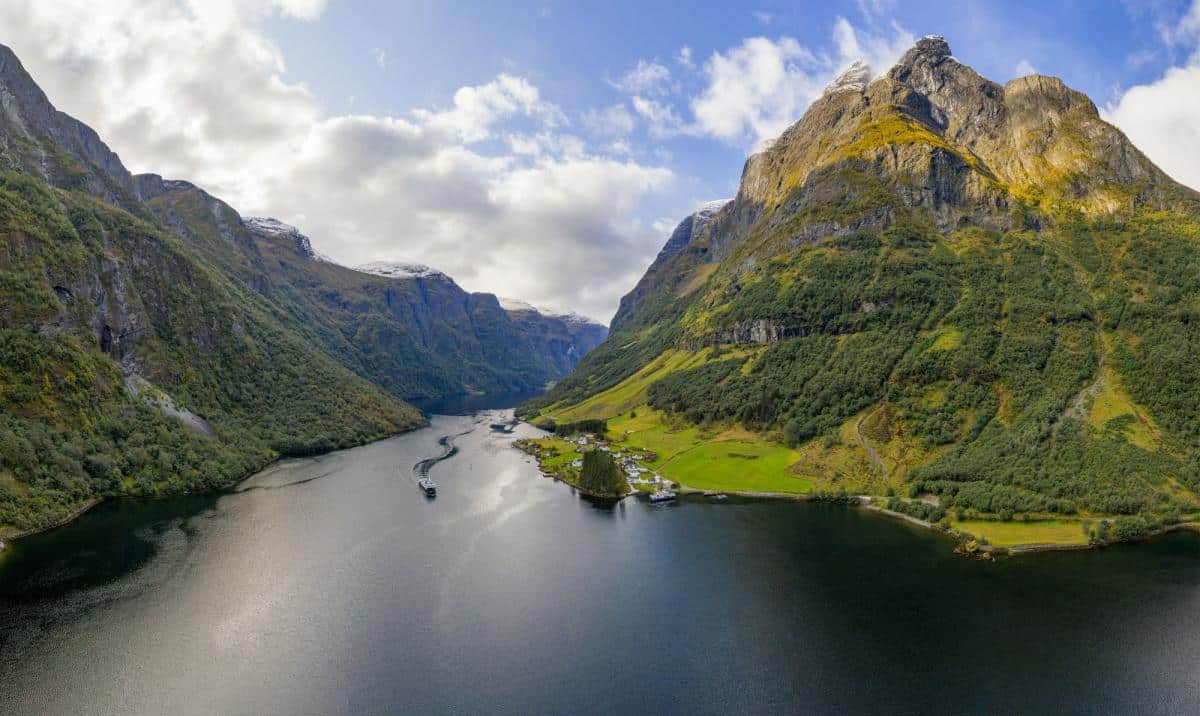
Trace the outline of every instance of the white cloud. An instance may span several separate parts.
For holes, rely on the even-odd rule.
[[[387,66],[388,58],[385,50],[381,48],[373,48],[371,51],[371,55],[377,65],[381,69],[385,69]]]
[[[668,104],[639,96],[634,96],[631,100],[635,111],[641,116],[647,120],[651,135],[657,138],[669,137],[690,131],[683,121]]]
[[[1020,77],[1037,74],[1037,70],[1028,59],[1022,58],[1014,68],[1015,76]]]
[[[727,140],[740,140],[748,133],[757,141],[776,136],[799,116],[824,85],[824,70],[814,55],[792,38],[784,37],[776,41],[763,37],[749,38],[726,53],[714,53],[704,65],[709,82],[703,93],[690,104],[698,125],[705,133]]]
[[[916,37],[893,21],[887,26],[888,35],[875,34],[856,29],[845,17],[838,17],[835,22],[833,34],[838,53],[836,61],[839,70],[854,60],[864,60],[878,73],[884,73],[915,43]]]
[[[694,67],[693,52],[691,46],[682,46],[675,58],[677,63],[689,69]]]
[[[774,40],[764,37],[749,38],[725,53],[714,53],[703,66],[709,82],[702,93],[690,103],[696,121],[691,132],[709,135],[729,141],[740,142],[748,138],[758,146],[773,139],[799,118],[811,103],[844,66],[855,59],[864,59],[878,72],[886,71],[914,41],[911,34],[893,23],[890,36],[879,36],[859,31],[843,18],[838,17],[831,35],[837,54],[816,53],[787,36]]]
[[[762,11],[754,11],[753,14],[756,20],[763,26],[768,26],[772,22],[773,16],[769,13]]]
[[[671,73],[667,67],[656,61],[639,60],[636,66],[627,72],[614,86],[627,93],[664,93],[670,90]]]
[[[1131,141],[1168,174],[1178,181],[1200,191],[1200,125],[1196,120],[1200,112],[1200,0],[1194,0],[1189,9],[1173,24],[1160,24],[1163,39],[1169,44],[1180,45],[1192,51],[1191,57],[1180,66],[1169,67],[1159,79],[1149,83],[1131,87],[1103,109],[1103,117],[1124,131]]]
[[[502,74],[486,85],[459,88],[454,95],[452,108],[440,111],[418,109],[413,112],[423,123],[432,129],[446,132],[467,143],[482,141],[491,137],[491,125],[518,114],[539,118],[549,126],[554,126],[564,119],[561,111],[555,106],[540,99],[539,90],[523,78]]]
[[[1200,116],[1200,62],[1194,61],[1186,66],[1170,68],[1161,78],[1152,83],[1131,87],[1116,101],[1105,108],[1104,117],[1120,128],[1155,163],[1175,179],[1193,188],[1200,189],[1200,124],[1195,119]]]
[[[445,270],[470,289],[515,295],[535,303],[562,305],[605,319],[652,258],[664,238],[634,218],[644,197],[669,187],[675,177],[669,169],[639,164],[623,152],[594,151],[580,138],[562,131],[570,123],[527,79],[505,73],[484,84],[458,89],[447,107],[419,109],[404,117],[358,115],[327,117],[310,90],[285,78],[282,52],[261,33],[260,22],[274,13],[308,19],[318,16],[325,3],[312,0],[65,0],[53,3],[13,0],[0,3],[0,22],[13,49],[58,107],[95,127],[132,169],[191,179],[246,213],[273,215],[300,226],[326,254],[350,264],[386,258],[419,261]]]

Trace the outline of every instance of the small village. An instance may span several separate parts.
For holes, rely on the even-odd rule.
[[[583,466],[583,454],[593,450],[597,450],[609,453],[623,473],[631,494],[638,492],[650,493],[652,502],[673,500],[680,485],[664,477],[648,465],[658,459],[657,453],[636,448],[616,447],[608,440],[597,436],[592,432],[564,438],[546,438],[535,440],[517,440],[515,445],[538,459],[539,464],[546,475],[573,484]],[[565,460],[563,450],[568,445],[573,452],[565,454],[570,458]]]

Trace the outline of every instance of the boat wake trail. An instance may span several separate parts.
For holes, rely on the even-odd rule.
[[[438,443],[444,449],[441,455],[421,460],[413,465],[413,476],[417,479],[426,478],[433,466],[440,462],[448,459],[454,456],[458,452],[458,448],[454,444],[454,438],[471,433],[471,429],[463,432],[443,436],[439,438]]]

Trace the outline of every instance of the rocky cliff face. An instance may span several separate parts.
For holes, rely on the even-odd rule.
[[[606,327],[584,317],[571,314],[558,314],[529,307],[514,308],[503,303],[502,307],[514,323],[528,338],[535,352],[545,357],[556,373],[554,380],[567,375],[587,353],[603,342],[608,332]]]
[[[730,200],[719,200],[705,204],[678,224],[662,249],[643,277],[633,289],[621,299],[618,310],[613,320],[613,328],[624,325],[628,318],[635,313],[648,297],[680,289],[679,281],[685,274],[674,264],[687,263],[704,263],[710,261],[706,256],[708,249],[705,245],[693,256],[682,259],[678,258],[687,253],[694,242],[706,233],[718,213],[729,204]]]

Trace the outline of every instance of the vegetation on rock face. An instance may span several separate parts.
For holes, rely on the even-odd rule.
[[[0,172],[0,308],[5,318],[0,338],[0,531],[36,529],[58,520],[91,499],[104,496],[165,494],[229,484],[280,455],[303,455],[356,444],[422,424],[419,413],[380,392],[305,343],[261,311],[238,300],[236,290],[188,256],[176,240],[154,226],[80,192],[51,189],[27,174]],[[212,437],[198,434],[127,391],[122,368],[139,373],[170,394],[177,405],[203,417],[215,429]]]
[[[737,425],[799,450],[787,473],[812,477],[821,494],[935,495],[939,506],[896,498],[896,510],[937,521],[950,512],[979,520],[1035,520],[1030,525],[1110,518],[1109,535],[1132,536],[1200,513],[1200,343],[1200,197],[1169,180],[1099,116],[1087,98],[1046,77],[995,86],[953,60],[941,40],[925,39],[887,75],[863,90],[826,94],[767,151],[749,160],[738,197],[643,278],[614,321],[613,335],[549,394],[523,407],[526,413],[611,417],[631,406],[607,398],[633,387],[651,407],[708,431]],[[665,357],[704,348],[704,360],[683,364]]]

